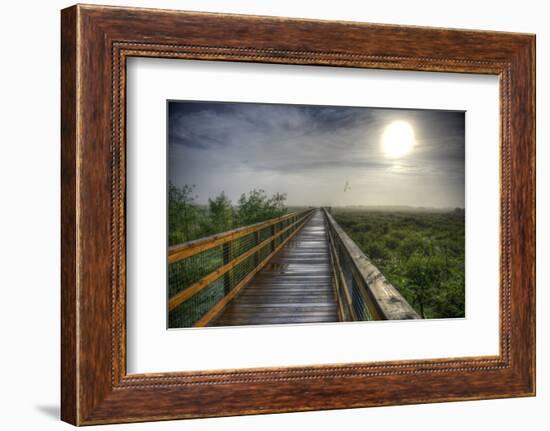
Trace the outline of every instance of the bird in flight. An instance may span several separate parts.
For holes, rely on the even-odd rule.
[[[346,181],[345,184],[344,188],[344,192],[347,192],[345,191],[351,190],[350,183],[349,185],[349,181]]]

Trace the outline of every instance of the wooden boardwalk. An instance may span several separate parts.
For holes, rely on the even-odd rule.
[[[336,299],[332,280],[325,219],[321,211],[317,210],[303,228],[296,234],[250,282],[236,298],[232,300],[217,318],[209,326],[222,326],[299,323],[335,322],[339,320]]]

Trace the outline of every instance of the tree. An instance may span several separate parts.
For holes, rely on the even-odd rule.
[[[223,191],[217,197],[208,199],[208,207],[202,207],[196,204],[195,185],[185,185],[180,188],[169,182],[169,203],[168,207],[169,215],[168,219],[169,229],[169,245],[179,244],[205,236],[230,230],[236,227],[255,223],[285,214],[287,210],[284,204],[286,199],[286,194],[276,193],[269,198],[263,190],[251,190],[248,195],[242,194],[239,200],[238,212],[234,209],[231,202]]]
[[[238,209],[237,214],[238,224],[242,226],[252,224],[272,218],[280,216],[286,213],[286,209],[284,203],[286,200],[286,194],[275,193],[270,199],[263,189],[254,189],[247,195],[243,193],[240,197],[238,203]]]
[[[195,185],[185,185],[180,188],[177,187],[170,182],[169,185],[169,241],[170,245],[178,244],[195,239],[201,235],[199,221],[201,217],[201,210],[194,202],[196,196],[194,194]]]
[[[442,283],[446,277],[446,264],[444,259],[440,256],[426,256],[413,255],[408,260],[405,266],[405,275],[408,280],[408,287],[413,293],[421,315],[426,319],[426,307],[434,304],[435,296],[439,294]]]
[[[441,286],[441,292],[434,297],[434,305],[433,307],[437,314],[452,318],[465,317],[465,294],[463,274],[462,277],[457,276],[447,279]]]
[[[227,197],[223,191],[216,198],[208,200],[209,204],[209,209],[212,233],[216,233],[226,231],[232,229],[234,224],[233,221],[233,210],[231,202]]]
[[[287,196],[286,194],[278,193],[278,192],[273,195],[272,196],[269,201],[269,205],[270,211],[271,211],[280,215],[286,213],[285,201],[286,201]]]

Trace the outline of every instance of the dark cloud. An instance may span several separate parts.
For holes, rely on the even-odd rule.
[[[464,173],[465,117],[464,112],[444,111],[296,105],[170,101],[168,105],[169,171],[170,180],[179,185],[186,183],[196,184],[202,201],[224,190],[234,199],[241,193],[260,186],[269,190],[287,193],[291,204],[401,204],[409,204],[406,191],[414,186],[416,196],[422,196],[422,187],[430,194],[418,206],[464,206]],[[381,137],[385,126],[396,120],[408,121],[415,129],[416,145],[412,153],[398,160],[388,158],[381,150]],[[341,196],[339,183],[345,181],[355,183],[354,192]],[[296,181],[301,185],[297,188],[292,186]]]

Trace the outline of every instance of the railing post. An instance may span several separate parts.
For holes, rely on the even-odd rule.
[[[260,231],[256,231],[254,235],[255,241],[255,245],[257,245],[261,243]],[[259,256],[260,250],[259,250],[255,253],[254,254],[254,267],[257,267],[259,264]]]
[[[275,224],[271,226],[270,232],[270,236],[273,237],[275,236],[276,232],[276,224]],[[275,241],[272,241],[270,244],[270,250],[272,253],[275,249]]]
[[[223,246],[223,263],[224,265],[232,261],[232,251],[231,242],[226,242]],[[224,295],[227,295],[231,289],[232,269],[224,274]]]

